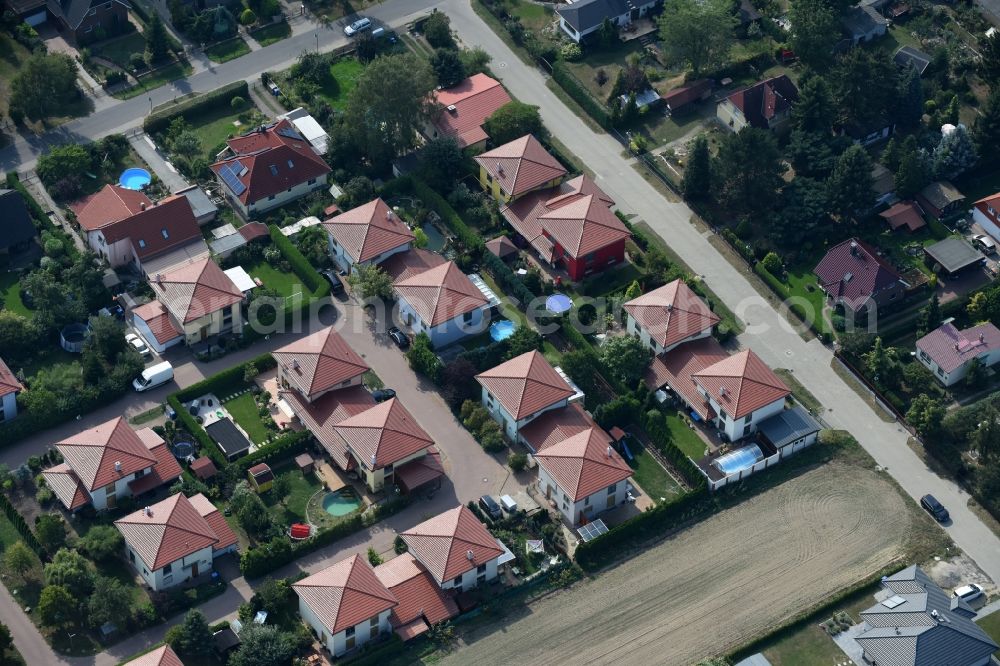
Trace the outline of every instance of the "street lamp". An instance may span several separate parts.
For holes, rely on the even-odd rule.
[[[313,36],[315,36],[316,42],[316,48],[317,54],[319,51],[319,47],[318,32]]]
[[[148,98],[150,105],[150,114],[152,114],[153,110],[153,102],[151,96],[148,97]]]

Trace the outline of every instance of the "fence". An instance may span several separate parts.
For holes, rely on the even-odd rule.
[[[738,482],[754,474],[777,464],[785,458],[815,443],[816,439],[815,435],[802,442],[794,443],[759,461],[749,468],[738,471],[719,480],[712,480],[701,466],[696,465],[701,473],[705,476],[708,487],[711,491],[716,491],[730,484]]]

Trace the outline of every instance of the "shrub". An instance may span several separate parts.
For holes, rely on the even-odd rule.
[[[290,265],[292,270],[308,289],[318,298],[327,296],[330,291],[330,285],[315,269],[295,246],[288,237],[284,236],[276,225],[271,224],[269,228],[272,241],[284,258]]]
[[[583,54],[581,47],[577,44],[569,41],[560,48],[560,57],[564,60],[574,62],[582,58]]]
[[[523,471],[527,465],[527,456],[523,453],[513,453],[508,456],[507,461],[508,466],[510,467],[512,471],[517,472]]]
[[[231,99],[230,104],[231,108],[235,111],[239,111],[243,110],[246,106],[246,101],[243,97],[239,96],[235,96]]]
[[[552,79],[561,86],[573,100],[577,102],[598,124],[605,128],[609,128],[611,124],[609,115],[605,108],[586,91],[566,68],[565,62],[555,62],[552,66]]]
[[[255,13],[250,8],[246,8],[240,15],[240,23],[245,26],[251,25],[257,21],[257,17]]]
[[[773,276],[777,276],[781,275],[783,268],[782,259],[774,252],[770,250],[761,262],[761,266]]]

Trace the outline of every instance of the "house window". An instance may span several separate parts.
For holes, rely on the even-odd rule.
[[[379,635],[380,627],[379,618],[376,616],[371,619],[370,624],[370,636],[373,638]]]
[[[728,419],[728,417],[725,411],[721,409],[719,415],[721,420],[724,421]]]
[[[168,230],[164,228],[165,229],[161,229],[161,233],[163,238],[165,239],[169,239],[169,235]]]
[[[464,324],[471,324],[473,317],[473,313],[471,310],[470,312],[466,312],[463,316],[463,320]]]
[[[172,563],[168,563],[163,567],[163,571],[165,575],[173,573],[172,572]]]
[[[146,247],[146,243],[144,239],[140,239],[138,242],[138,244],[140,248],[144,248]]]
[[[743,432],[743,436],[749,435],[752,427],[752,425],[748,424],[744,427]]]
[[[585,256],[585,263],[587,264],[591,264],[594,262],[595,258],[595,253],[590,253]]]
[[[134,475],[134,479],[138,479],[145,475],[145,470],[138,470]]]
[[[351,650],[355,647],[356,641],[353,628],[350,628],[346,631],[350,632],[346,639],[345,646],[346,650]]]
[[[590,504],[590,498],[589,496],[585,498],[584,502],[585,506],[589,506]]]
[[[922,348],[919,352],[920,358],[925,361],[930,361],[930,358]]]
[[[355,633],[355,627],[351,626],[353,627],[348,627],[345,631],[346,637],[350,638],[354,637]]]
[[[457,576],[453,581],[453,585],[456,586],[460,586],[462,583],[462,576]]]
[[[135,556],[133,551],[129,549],[129,559],[132,564],[135,564]]]
[[[483,564],[477,567],[477,574],[482,574],[486,572],[486,564]]]
[[[607,495],[611,495],[615,492],[617,484],[613,484],[607,488]]]
[[[271,195],[268,197],[268,201],[273,201],[275,199],[275,195]]]
[[[348,379],[341,383],[341,386],[344,387],[349,386],[352,380],[350,379]]]
[[[315,178],[308,180],[306,184],[311,185],[315,184],[316,180]]]

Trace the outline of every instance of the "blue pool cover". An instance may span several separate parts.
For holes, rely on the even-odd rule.
[[[517,327],[517,324],[509,320],[502,320],[492,324],[490,327],[490,335],[493,340],[497,342],[507,339],[513,334]]]
[[[727,476],[749,468],[758,462],[763,458],[763,453],[757,444],[751,444],[723,455],[711,463]]]
[[[120,176],[119,183],[123,188],[134,190],[141,190],[151,182],[151,177],[148,171],[144,169],[135,167],[124,170]]]
[[[572,302],[570,298],[564,294],[556,293],[548,297],[546,301],[546,310],[555,314],[560,314],[568,311],[572,306]]]

